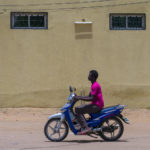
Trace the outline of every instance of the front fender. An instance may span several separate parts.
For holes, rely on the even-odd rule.
[[[62,114],[63,113],[56,113],[58,114],[54,114],[48,117],[48,119],[57,118],[61,118]]]

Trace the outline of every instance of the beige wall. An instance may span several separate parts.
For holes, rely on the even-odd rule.
[[[90,0],[86,1],[90,3],[84,3],[85,0],[32,0],[0,0],[0,103],[0,107],[39,106],[44,107],[55,106],[53,107],[59,106],[65,102],[64,100],[68,93],[68,87],[70,84],[77,87],[77,89],[87,90],[90,84],[87,80],[89,70],[93,69],[97,69],[100,75],[99,80],[102,86],[105,100],[107,105],[111,104],[112,99],[116,100],[115,104],[121,102],[126,103],[125,99],[129,99],[129,104],[133,99],[141,101],[147,106],[146,104],[150,97],[150,44],[149,40],[150,36],[150,3],[146,2],[146,0],[121,0],[97,2]],[[16,30],[10,28],[10,12],[48,12],[48,30]],[[146,30],[137,31],[117,30],[115,31],[109,30],[109,13],[146,13]],[[91,26],[87,25],[84,28],[74,24],[75,21],[80,21],[83,19],[94,22]],[[72,4],[67,4],[67,2],[72,2]]]

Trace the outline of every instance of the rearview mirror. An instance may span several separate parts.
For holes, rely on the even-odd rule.
[[[70,92],[73,92],[72,86],[69,87]]]

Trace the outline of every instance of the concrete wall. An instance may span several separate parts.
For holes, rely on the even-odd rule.
[[[150,55],[150,44],[149,40],[150,36],[150,3],[145,0],[105,0],[96,2],[91,0],[71,0],[73,1],[65,0],[0,0],[0,84],[0,107],[18,107],[23,106],[48,107],[52,106],[55,107],[60,106],[65,102],[65,98],[68,94],[68,86],[72,85],[79,89],[78,94],[82,90],[87,92],[90,86],[90,84],[87,79],[89,70],[93,69],[97,69],[100,75],[98,80],[102,86],[106,105],[112,104],[112,99],[117,101],[113,103],[126,103],[126,99],[128,99],[129,103],[134,99],[144,103],[146,107],[150,107],[145,104],[149,101],[150,95],[150,63],[149,59]],[[10,28],[10,12],[48,12],[48,30],[33,30],[19,29],[15,30]],[[109,13],[146,13],[146,30],[109,30]],[[75,25],[74,21],[82,21],[82,19],[93,22],[92,25]]]

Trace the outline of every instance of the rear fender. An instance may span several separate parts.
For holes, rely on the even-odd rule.
[[[127,124],[130,124],[128,119],[123,117],[122,113],[121,115],[120,113],[118,116],[121,120]]]

